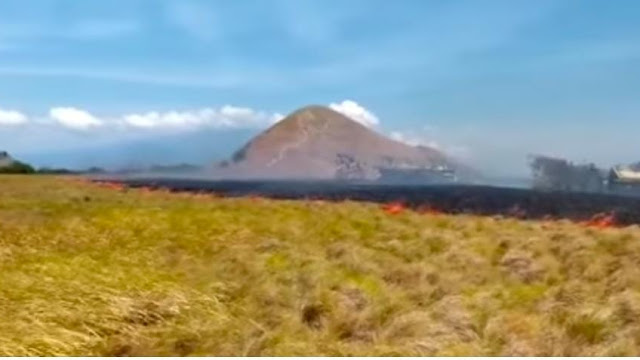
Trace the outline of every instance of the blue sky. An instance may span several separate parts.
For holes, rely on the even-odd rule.
[[[197,142],[198,162],[221,157],[295,108],[311,103],[331,105],[386,134],[407,142],[431,144],[480,167],[504,173],[525,172],[525,155],[537,152],[596,162],[604,166],[619,162],[640,161],[640,148],[636,145],[640,126],[640,4],[637,0],[351,0],[347,1],[327,0],[209,0],[0,0],[0,147],[38,164],[72,166],[69,154],[93,154],[84,162],[103,162],[119,148],[151,143],[179,154],[181,141],[167,141],[171,137]],[[163,157],[150,155],[149,161],[162,162]],[[195,150],[184,153],[183,158],[192,157]]]

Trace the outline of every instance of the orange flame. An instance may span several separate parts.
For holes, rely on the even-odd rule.
[[[582,222],[582,225],[589,227],[593,227],[601,229],[609,228],[617,226],[616,220],[614,214],[601,213],[595,215],[590,219],[588,221]]]
[[[382,208],[386,213],[390,215],[394,215],[402,213],[405,209],[405,205],[399,202],[394,202],[383,205]]]

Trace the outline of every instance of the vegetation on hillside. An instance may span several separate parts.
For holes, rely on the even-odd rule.
[[[30,165],[19,161],[13,161],[9,164],[4,166],[0,166],[0,174],[32,174],[36,172],[34,168]]]
[[[225,199],[200,195],[105,188],[59,177],[0,177],[0,355],[640,355],[640,230],[635,227],[620,229],[594,229],[567,222],[532,222],[485,217],[420,214],[399,209],[391,211],[372,204],[280,201],[255,198]]]

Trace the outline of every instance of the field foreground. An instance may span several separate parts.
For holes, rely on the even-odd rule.
[[[379,205],[351,202],[291,201],[250,198],[225,199],[202,195],[111,189],[68,179],[48,177],[0,177],[0,355],[589,355],[640,355],[640,231],[638,227],[595,229],[568,222],[538,222],[465,215],[454,216],[403,211],[385,212]]]

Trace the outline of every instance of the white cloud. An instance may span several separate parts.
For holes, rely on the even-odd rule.
[[[89,110],[75,107],[54,107],[49,110],[48,116],[39,116],[34,124],[47,126],[56,125],[62,128],[85,132],[93,131],[108,132],[119,131],[156,132],[193,131],[201,129],[251,129],[262,130],[277,123],[285,117],[282,113],[257,110],[252,108],[230,105],[224,105],[219,107],[208,107],[184,110],[179,110],[136,112],[112,115],[102,115],[93,113]],[[379,122],[378,118],[368,110],[349,99],[338,104],[330,104],[331,108],[369,127],[376,126]],[[20,112],[0,110],[0,125],[28,123],[28,118]]]
[[[72,107],[56,107],[49,110],[48,121],[66,128],[79,131],[102,130],[119,130],[160,131],[187,131],[205,128],[216,129],[262,129],[272,125],[284,118],[283,114],[260,111],[246,107],[240,107],[229,105],[225,105],[219,108],[205,108],[181,111],[173,110],[163,112],[157,111],[151,111],[143,113],[131,113],[113,116],[103,116],[93,115],[90,111]],[[16,122],[17,113],[4,112],[12,115],[12,122]],[[2,124],[2,118],[0,118],[0,124]]]
[[[272,125],[280,121],[285,118],[285,115],[284,115],[280,113],[273,113],[275,114],[271,115],[269,121],[270,125]]]
[[[12,110],[6,110],[0,109],[0,126],[13,126],[26,124],[29,121],[27,116],[20,112]]]
[[[200,125],[201,119],[196,115],[187,112],[181,113],[173,111],[166,113],[150,112],[143,114],[134,114],[124,115],[122,119],[125,126],[144,129],[152,129],[164,127],[165,128],[182,128]]]
[[[123,116],[118,122],[127,127],[142,129],[182,129],[213,128],[221,129],[225,128],[230,129],[242,129],[263,128],[271,125],[283,118],[282,114],[276,113],[269,113],[255,110],[250,108],[225,105],[218,109],[212,108],[208,108],[186,111],[150,112],[142,114],[128,114]]]
[[[379,124],[379,120],[377,116],[371,112],[354,101],[350,100],[345,100],[340,103],[333,103],[329,105],[330,108],[345,115],[346,116],[360,123],[365,126],[370,127],[374,127]]]
[[[60,107],[56,108],[52,108],[49,113],[49,116],[59,124],[67,128],[74,130],[85,131],[102,126],[103,125],[103,121],[95,117],[87,111],[70,107]]]

